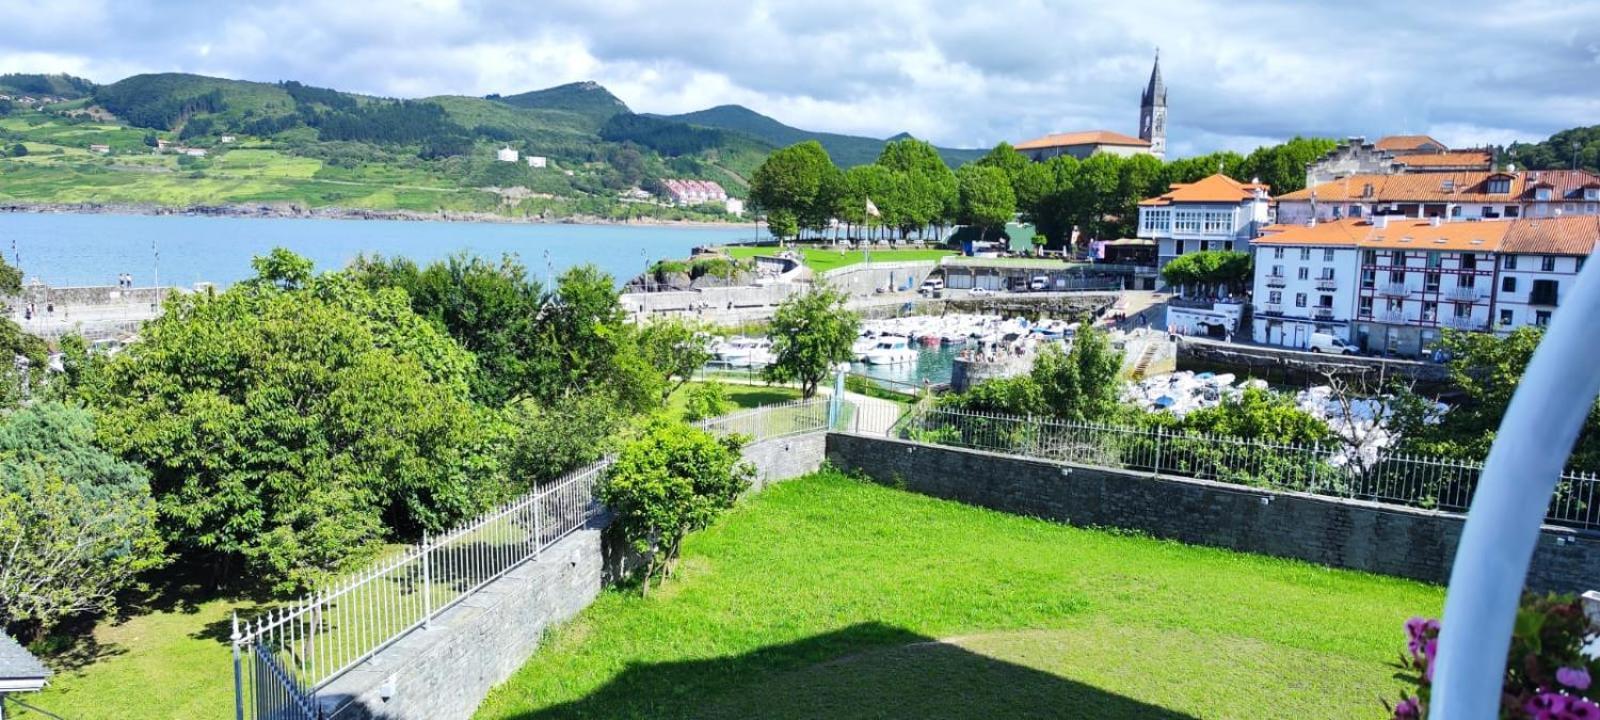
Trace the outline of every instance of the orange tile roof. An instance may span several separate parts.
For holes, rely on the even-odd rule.
[[[1524,219],[1514,222],[1502,245],[1502,252],[1553,255],[1589,255],[1600,238],[1600,216],[1569,216],[1558,218]]]
[[[1279,196],[1278,201],[1309,201],[1315,192],[1316,199],[1327,202],[1377,202],[1381,203],[1404,202],[1515,202],[1523,192],[1524,175],[1483,171],[1448,171],[1398,174],[1357,174]],[[1510,193],[1487,193],[1487,180],[1494,175],[1506,175],[1512,178]],[[1368,184],[1373,188],[1370,195],[1365,191]]]
[[[1092,130],[1076,132],[1052,134],[1019,143],[1013,147],[1017,150],[1028,150],[1081,145],[1111,145],[1149,147],[1149,141],[1105,130]]]
[[[1271,191],[1268,185],[1257,183],[1241,183],[1225,175],[1218,173],[1192,183],[1181,183],[1173,184],[1168,192],[1158,197],[1144,200],[1138,203],[1143,206],[1162,206],[1177,203],[1238,203],[1252,198],[1257,188],[1265,193]]]
[[[1493,162],[1491,152],[1484,150],[1473,150],[1469,151],[1452,151],[1440,153],[1424,153],[1398,156],[1394,159],[1410,167],[1438,167],[1443,166],[1456,167],[1471,166],[1485,170],[1491,169]]]
[[[1430,143],[1442,148],[1449,147],[1428,135],[1394,135],[1380,138],[1375,142],[1375,148],[1379,150],[1398,151],[1416,150]]]
[[[1428,219],[1390,218],[1384,228],[1377,227],[1369,219],[1349,219],[1318,223],[1314,226],[1276,225],[1263,229],[1264,235],[1252,242],[1259,245],[1295,245],[1350,246],[1361,248],[1490,252],[1498,252],[1507,233],[1514,223],[1509,221],[1465,222],[1445,223],[1435,226]]]
[[[1600,188],[1600,175],[1596,175],[1585,170],[1543,170],[1524,172],[1526,178],[1524,200],[1534,200],[1534,187],[1548,187],[1552,189],[1552,202],[1581,199],[1581,190],[1592,187]]]

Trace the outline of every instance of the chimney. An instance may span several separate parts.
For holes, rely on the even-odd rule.
[[[1372,221],[1373,227],[1377,229],[1386,229],[1388,225],[1389,215],[1372,215]]]
[[[1431,227],[1440,227],[1443,223],[1443,217],[1436,215],[1429,218],[1429,223]]]
[[[1316,217],[1314,215],[1306,221],[1306,227],[1313,228],[1317,226],[1318,222]]]

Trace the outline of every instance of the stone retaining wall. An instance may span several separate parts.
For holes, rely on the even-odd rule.
[[[1462,515],[1189,479],[1022,459],[985,452],[831,433],[827,441],[827,461],[843,470],[863,473],[879,482],[934,496],[1004,511],[1078,525],[1125,528],[1190,543],[1303,560],[1324,565],[1404,577],[1434,583],[1446,583],[1464,520]],[[1528,576],[1528,586],[1537,591],[1583,592],[1600,576],[1600,535],[1547,526],[1541,535]]]
[[[1178,368],[1183,369],[1210,369],[1221,368],[1266,379],[1273,382],[1300,384],[1308,381],[1318,384],[1325,382],[1324,373],[1353,377],[1362,376],[1375,381],[1379,376],[1409,378],[1429,388],[1449,383],[1447,367],[1438,364],[1414,361],[1350,356],[1339,356],[1275,347],[1219,343],[1182,338],[1178,348]]]
[[[579,613],[597,597],[604,586],[625,575],[631,564],[623,543],[606,530],[605,518],[576,532],[438,616],[430,629],[413,632],[331,683],[319,697],[329,720],[467,720],[492,688],[510,678],[537,649],[547,631]],[[744,448],[743,457],[757,467],[752,493],[779,481],[814,472],[822,462],[826,438],[819,432],[758,442]]]

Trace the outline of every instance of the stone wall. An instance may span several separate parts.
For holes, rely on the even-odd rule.
[[[1439,583],[1446,582],[1464,520],[1460,515],[1196,480],[1014,458],[991,453],[832,433],[827,440],[827,459],[834,466],[921,493],[999,510],[1078,525],[1126,528],[1188,543],[1304,560],[1315,563]],[[1600,535],[1547,526],[1540,537],[1527,582],[1534,590],[1585,591],[1600,574]]]
[[[330,684],[319,698],[330,720],[464,720],[471,717],[489,690],[510,678],[532,655],[549,629],[571,618],[588,606],[607,584],[623,576],[631,564],[623,543],[606,530],[604,518],[564,539],[435,618],[432,628],[412,632]],[[757,467],[752,493],[779,481],[814,472],[822,462],[826,438],[819,432],[754,443],[744,449],[743,457]]]
[[[1308,381],[1318,384],[1325,382],[1324,374],[1329,372],[1348,377],[1362,376],[1375,381],[1381,376],[1395,378],[1410,378],[1426,388],[1441,386],[1449,382],[1447,367],[1435,363],[1356,356],[1339,356],[1278,347],[1221,343],[1183,336],[1178,344],[1178,368],[1183,369],[1222,369],[1287,384],[1301,384]]]
[[[906,287],[909,281],[911,289],[916,289],[938,266],[937,261],[921,262],[901,262],[861,264],[839,268],[822,273],[822,280],[832,287],[844,291],[852,296],[871,296],[879,289],[892,287],[896,292]]]

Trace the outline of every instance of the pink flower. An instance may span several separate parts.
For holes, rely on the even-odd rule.
[[[1588,689],[1591,683],[1591,678],[1586,668],[1561,667],[1556,671],[1556,679],[1562,685],[1579,691]]]
[[[1421,710],[1419,702],[1413,698],[1405,698],[1395,705],[1393,719],[1396,720],[1420,720],[1421,716]]]
[[[1428,639],[1422,646],[1422,661],[1425,665],[1423,678],[1425,682],[1431,683],[1435,663],[1434,661],[1437,651],[1437,639]]]
[[[1557,693],[1542,690],[1527,700],[1523,708],[1528,714],[1532,720],[1568,720],[1569,698]]]
[[[1582,698],[1571,698],[1567,710],[1567,718],[1571,720],[1600,720],[1600,706],[1590,700]]]

